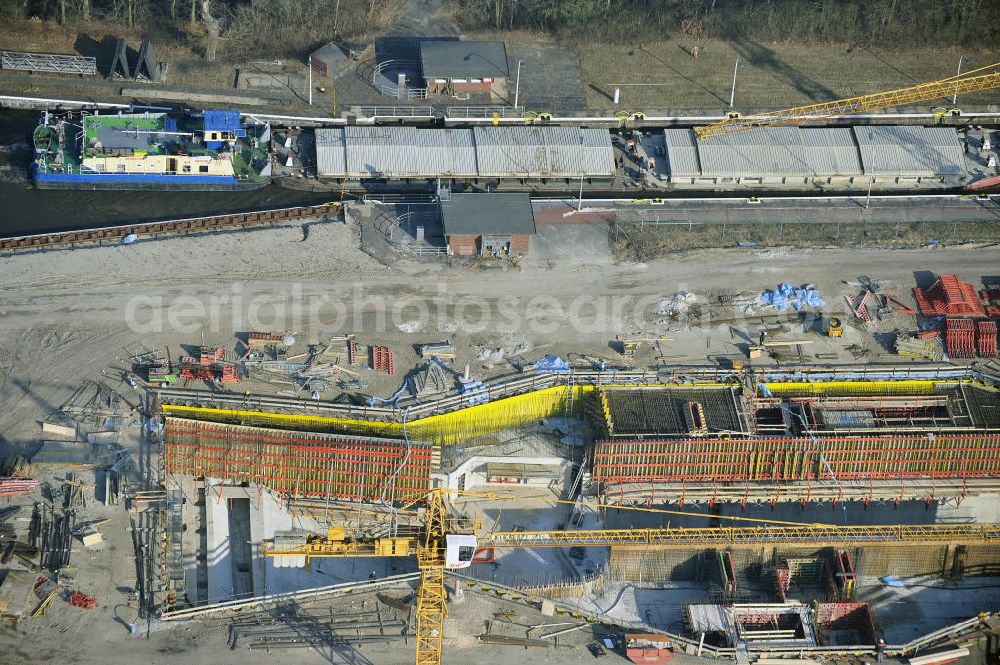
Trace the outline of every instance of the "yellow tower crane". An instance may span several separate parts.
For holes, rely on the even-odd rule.
[[[353,541],[342,527],[331,527],[325,537],[311,536],[304,544],[291,546],[265,542],[262,549],[265,556],[298,558],[302,562],[321,557],[416,556],[421,577],[417,593],[416,665],[440,665],[446,604],[445,575],[447,571],[470,567],[477,551],[493,549],[621,546],[666,549],[689,549],[703,547],[749,548],[793,546],[816,547],[841,547],[872,545],[909,547],[930,543],[967,544],[1000,543],[1000,524],[885,525],[865,526],[841,526],[788,522],[731,516],[713,516],[685,511],[627,507],[553,500],[547,497],[533,497],[536,501],[602,508],[619,508],[666,514],[757,523],[758,526],[739,527],[529,531],[490,531],[473,534],[478,528],[467,520],[448,516],[446,493],[490,499],[526,499],[518,497],[436,489],[430,492],[426,501],[425,530],[422,538],[417,534]]]
[[[995,63],[948,78],[890,91],[880,92],[822,103],[792,107],[787,109],[744,116],[737,114],[732,114],[724,120],[708,125],[696,127],[694,131],[698,139],[738,132],[757,127],[795,125],[838,118],[843,116],[901,106],[927,101],[1000,88],[1000,63]]]

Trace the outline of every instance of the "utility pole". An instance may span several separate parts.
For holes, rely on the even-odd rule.
[[[331,86],[332,98],[332,111],[331,115],[336,118],[337,113],[337,109],[336,90],[335,86]]]
[[[580,178],[580,185],[578,201],[578,206],[577,210],[578,212],[582,210],[582,198],[584,181],[584,177],[582,175]]]
[[[864,207],[867,210],[869,207],[872,188],[874,180],[874,176],[870,176],[869,185],[867,194]]]
[[[519,83],[522,61],[523,60],[519,59],[517,69],[515,89],[515,95],[514,104],[515,110],[518,106],[519,98]]]
[[[738,69],[740,64],[740,58],[738,57],[736,61],[734,69],[734,73],[731,91],[731,95],[729,107],[731,111],[734,106],[735,88],[736,86]]]
[[[313,73],[312,64],[312,58],[311,53],[308,59],[308,76],[309,98],[309,105],[312,106],[313,102],[313,86],[312,71]]]
[[[972,65],[971,60],[967,56],[963,55],[960,59],[958,64],[958,68],[957,72],[956,77],[960,76],[963,64],[967,64]],[[953,106],[957,105],[957,87],[956,91],[953,97]]]

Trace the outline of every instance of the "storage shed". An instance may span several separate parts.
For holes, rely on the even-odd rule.
[[[925,179],[934,183],[958,185],[966,178],[966,166],[962,147],[955,129],[943,127],[900,126],[856,126],[852,127],[771,127],[759,128],[698,140],[691,129],[664,129],[664,142],[668,182],[675,185],[712,186],[723,188],[734,185],[755,186],[772,184],[844,187],[867,187],[869,183],[889,186],[919,184]]]
[[[420,42],[420,56],[422,72],[429,95],[441,95],[456,96],[465,93],[488,93],[495,97],[506,98],[509,73],[505,43],[501,41],[464,41],[435,40]]]
[[[614,176],[615,166],[610,134],[606,130],[571,127],[479,127],[472,129],[395,127],[389,126],[349,126],[316,130],[316,154],[319,176],[354,180],[428,178],[473,179],[514,179],[581,178],[609,180]]]
[[[351,62],[347,51],[335,42],[331,42],[311,53],[310,60],[313,71],[320,75],[324,76],[333,77],[349,66]]]
[[[525,193],[453,193],[439,202],[442,223],[447,244],[448,253],[460,256],[487,255],[498,256],[525,255],[529,252],[530,236],[536,234],[532,208],[529,195]]]

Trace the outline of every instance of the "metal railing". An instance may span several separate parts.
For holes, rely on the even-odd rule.
[[[439,117],[440,113],[435,110],[432,106],[351,106],[351,112],[359,117],[375,120],[380,119],[391,119],[408,118],[413,119],[432,118]]]
[[[407,85],[400,86],[391,84],[389,78],[383,75],[385,71],[391,69],[408,70],[412,72],[419,71],[419,63],[410,60],[396,59],[377,63],[372,69],[372,84],[380,94],[397,99],[426,99],[428,89],[411,87]]]

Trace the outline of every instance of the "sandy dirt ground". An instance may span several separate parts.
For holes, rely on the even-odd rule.
[[[141,344],[180,353],[181,345],[217,344],[233,348],[233,332],[255,329],[293,331],[301,344],[355,331],[364,342],[392,345],[400,368],[418,363],[413,344],[450,338],[459,348],[458,366],[468,362],[474,375],[484,377],[514,371],[506,359],[512,354],[529,363],[550,352],[580,362],[584,356],[624,363],[608,345],[615,335],[664,335],[670,338],[656,357],[650,352],[629,362],[704,363],[758,334],[762,311],[746,313],[710,306],[717,294],[755,294],[782,281],[813,284],[826,297],[828,313],[844,311],[843,296],[857,293],[849,282],[864,274],[886,281],[886,289],[908,303],[915,280],[927,280],[926,272],[957,273],[971,283],[1000,272],[1000,253],[994,249],[831,251],[729,249],[682,254],[644,264],[614,262],[599,229],[541,233],[530,257],[516,264],[397,260],[387,266],[361,251],[357,226],[334,222],[310,225],[305,241],[298,225],[255,231],[0,257],[0,452],[6,454],[39,441],[39,421],[50,417],[84,381],[100,379],[123,390],[124,350]],[[135,578],[126,512],[90,502],[85,518],[108,517],[102,549],[73,551],[77,589],[98,597],[98,609],[90,612],[58,602],[44,619],[0,631],[0,647],[30,662],[148,663],[271,662],[286,655],[228,650],[224,628],[198,624],[130,636],[127,627],[135,613],[126,600]],[[583,646],[594,636],[576,635],[565,642],[573,648],[528,653],[512,647],[482,649],[473,638],[494,609],[471,609],[478,601],[473,596],[451,613],[445,663],[467,663],[487,653],[496,664],[529,662],[571,663],[591,660]],[[303,662],[412,663],[412,642],[407,645],[370,645],[356,652],[332,656],[301,650],[287,652]],[[879,359],[878,339],[851,327],[838,346],[816,336],[811,352],[828,352],[847,362],[846,344],[868,345]],[[361,372],[371,394],[389,395],[402,378]],[[481,359],[481,349],[494,350],[505,348],[504,360]],[[790,336],[807,334],[793,315],[786,324]],[[673,294],[690,291],[695,298],[678,309]],[[912,330],[913,319],[904,318],[889,325]],[[61,473],[45,471],[55,483]],[[602,309],[619,315],[600,318]],[[126,435],[137,436],[134,422]]]
[[[516,266],[506,262],[473,264],[436,260],[424,263],[401,259],[388,266],[360,251],[357,227],[333,222],[311,225],[305,241],[298,226],[234,233],[10,256],[0,262],[4,286],[0,298],[0,442],[29,442],[37,439],[37,422],[57,408],[87,377],[119,384],[125,350],[139,344],[169,350],[175,360],[182,345],[216,344],[233,349],[235,331],[278,330],[296,333],[301,352],[307,342],[325,342],[332,334],[359,333],[359,342],[392,345],[397,355],[397,367],[408,368],[418,363],[413,344],[450,339],[459,349],[458,367],[470,362],[473,374],[482,377],[515,371],[506,361],[511,353],[528,363],[552,352],[580,362],[583,356],[623,365],[624,361],[608,344],[617,336],[668,336],[657,356],[636,357],[632,363],[702,364],[719,355],[739,353],[739,344],[753,340],[764,322],[785,321],[791,337],[804,332],[793,311],[783,317],[755,309],[748,313],[712,306],[713,297],[757,294],[783,281],[814,284],[826,300],[826,313],[844,313],[844,295],[857,295],[858,288],[847,283],[864,274],[887,282],[886,291],[912,303],[911,287],[931,273],[957,273],[971,283],[1000,272],[1000,252],[994,249],[850,250],[741,249],[700,251],[644,263],[614,263],[601,232],[567,225],[570,233],[542,230],[528,258]],[[849,327],[842,344],[815,337],[808,351],[853,360],[842,348],[851,343],[871,347],[873,356],[889,356],[873,336]],[[369,393],[387,396],[399,385],[400,377],[364,373]],[[679,312],[664,301],[680,291],[694,294],[695,301]],[[503,362],[480,361],[482,350],[506,349]],[[899,317],[889,328],[914,329],[913,318]]]

